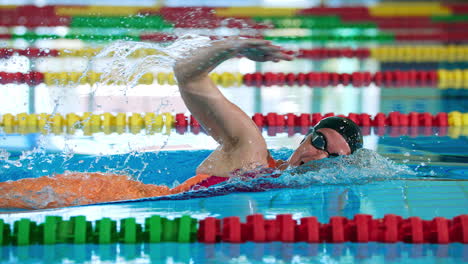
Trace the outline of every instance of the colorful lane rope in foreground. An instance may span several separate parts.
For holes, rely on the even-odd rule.
[[[108,112],[101,114],[86,112],[81,115],[74,113],[69,113],[64,116],[60,114],[32,114],[22,113],[15,115],[7,113],[0,117],[0,125],[4,127],[36,127],[43,128],[47,126],[54,127],[81,127],[99,126],[108,127],[113,126],[130,127],[134,126],[139,127],[165,127],[169,128],[176,127],[200,127],[198,121],[192,116],[187,116],[181,113],[174,115],[170,113],[157,114],[152,112],[142,114],[138,113],[121,113],[113,114]],[[267,126],[300,127],[306,127],[313,126],[324,118],[332,116],[341,116],[346,117],[352,120],[362,127],[380,127],[391,126],[414,127],[427,127],[468,126],[468,113],[463,113],[456,111],[448,113],[442,112],[434,115],[427,113],[412,112],[408,114],[404,114],[399,112],[390,112],[389,114],[379,113],[374,116],[364,113],[359,114],[355,113],[351,113],[344,115],[329,113],[324,114],[318,113],[309,114],[305,113],[299,115],[291,113],[285,114],[269,113],[265,115],[257,113],[252,116],[252,120],[260,127]]]
[[[384,62],[439,62],[443,61],[452,62],[457,62],[468,61],[468,45],[453,45],[449,46],[433,45],[428,46],[382,46],[370,48],[324,48],[302,49],[295,51],[287,51],[288,54],[294,55],[298,58],[315,60],[335,58],[356,58],[361,59],[372,58]],[[8,58],[15,55],[24,56],[31,58],[48,57],[85,57],[90,58],[96,56],[101,50],[101,48],[63,49],[51,49],[29,48],[24,49],[4,48],[0,48],[0,58]],[[156,49],[146,49],[142,48],[137,50],[128,56],[131,58],[139,58],[152,55],[160,54]]]
[[[242,85],[256,87],[267,86],[297,86],[324,87],[342,85],[351,85],[355,87],[367,87],[373,83],[378,86],[398,88],[431,87],[437,87],[441,89],[468,89],[468,70],[456,69],[458,70],[444,70],[418,71],[414,70],[406,71],[381,71],[374,73],[367,72],[341,73],[318,72],[300,73],[274,73],[270,72],[262,73],[248,73],[243,75],[239,73],[211,73],[210,77],[215,83],[224,87],[238,87]],[[100,83],[102,74],[95,72],[89,71],[85,73],[77,72],[34,72],[22,73],[0,72],[0,84],[20,84],[25,83],[29,85],[36,85],[42,83],[49,85],[65,85],[92,84]],[[173,73],[160,72],[158,73],[147,73],[142,75],[136,82],[140,84],[152,85],[156,83],[160,85],[175,85],[176,81]],[[104,82],[103,85],[114,84],[124,84],[117,82]]]
[[[431,220],[423,220],[418,217],[411,217],[404,219],[400,216],[389,214],[380,219],[373,219],[371,215],[357,214],[352,220],[339,216],[331,217],[329,223],[319,223],[316,217],[305,217],[296,222],[289,214],[277,215],[275,219],[264,219],[263,215],[258,214],[247,216],[247,221],[243,224],[238,217],[228,217],[221,219],[209,217],[199,221],[188,216],[184,216],[171,220],[155,215],[145,219],[144,224],[138,224],[134,218],[127,218],[120,220],[120,228],[117,230],[117,222],[108,218],[103,218],[94,222],[86,221],[85,216],[75,216],[67,220],[54,216],[46,216],[44,223],[39,224],[27,219],[15,221],[12,228],[0,218],[0,245],[23,245],[73,243],[77,244],[94,243],[99,244],[122,243],[150,243],[171,242],[188,243],[192,242],[213,243],[223,242],[232,243],[257,242],[257,243],[278,241],[282,242],[333,243],[355,242],[362,243],[374,242],[389,243],[403,242],[408,243],[432,243],[439,244],[458,243],[468,244],[468,215],[462,215],[449,219],[437,217]]]

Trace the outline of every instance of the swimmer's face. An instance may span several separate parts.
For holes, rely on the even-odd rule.
[[[351,150],[348,144],[344,138],[339,133],[332,129],[328,128],[321,128],[305,137],[299,146],[291,156],[288,161],[290,166],[299,166],[313,160],[317,160],[330,157],[342,155],[347,155],[351,154]],[[312,145],[312,140],[313,140],[316,146]]]

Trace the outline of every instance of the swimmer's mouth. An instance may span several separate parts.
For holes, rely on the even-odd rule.
[[[306,163],[302,161],[301,161],[299,166],[303,165],[304,164]]]

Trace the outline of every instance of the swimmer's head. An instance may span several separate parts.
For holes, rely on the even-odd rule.
[[[348,155],[353,153],[358,149],[362,148],[363,144],[363,139],[360,128],[352,120],[342,117],[329,117],[322,120],[310,130],[294,153],[290,156],[288,164],[292,166],[298,166],[313,160],[317,160],[330,157],[335,157],[341,155]]]

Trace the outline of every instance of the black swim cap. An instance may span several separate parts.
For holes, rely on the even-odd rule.
[[[346,141],[351,149],[351,153],[353,153],[358,149],[363,148],[363,139],[362,135],[361,130],[357,124],[351,120],[343,117],[334,116],[332,117],[328,117],[323,119],[315,125],[314,129],[317,130],[323,128],[329,128],[334,130],[338,132]]]

